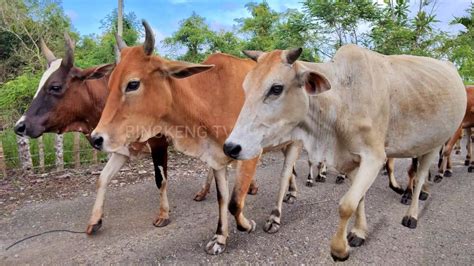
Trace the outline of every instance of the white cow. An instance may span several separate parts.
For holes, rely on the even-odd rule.
[[[246,100],[233,131],[226,141],[225,146],[236,159],[248,159],[258,156],[263,148],[291,139],[301,139],[312,161],[326,161],[328,165],[348,174],[353,184],[340,201],[339,209],[340,221],[337,231],[331,242],[331,254],[335,260],[346,260],[349,255],[349,246],[360,246],[366,238],[367,230],[364,206],[364,195],[375,179],[386,158],[409,157],[419,158],[416,186],[411,204],[402,222],[404,226],[415,228],[417,223],[419,195],[430,166],[444,142],[452,136],[463,119],[466,108],[466,92],[461,78],[452,64],[429,58],[403,55],[385,56],[351,44],[340,48],[330,62],[317,64],[296,61],[302,50],[275,51],[268,53],[250,51],[246,53],[259,63],[247,76],[243,84],[246,95]],[[348,236],[347,229],[348,222],[355,212],[354,228]],[[279,221],[279,217],[271,216],[270,220]]]

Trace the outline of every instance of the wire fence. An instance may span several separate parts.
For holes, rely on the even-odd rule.
[[[72,168],[78,168],[82,166],[90,165],[104,162],[107,158],[107,154],[93,149],[89,142],[82,133],[67,133],[60,135],[52,133],[45,133],[40,138],[32,139],[20,137],[15,134],[13,129],[15,118],[4,114],[0,114],[1,119],[0,122],[0,174],[3,178],[15,176],[21,174],[44,173],[50,173]]]

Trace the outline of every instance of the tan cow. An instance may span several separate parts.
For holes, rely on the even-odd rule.
[[[163,134],[171,138],[176,149],[184,153],[201,159],[214,169],[219,207],[219,219],[216,233],[206,246],[206,251],[211,254],[218,254],[224,251],[228,235],[228,226],[227,215],[228,209],[236,217],[237,227],[240,231],[252,232],[255,228],[255,222],[247,220],[242,213],[246,191],[234,190],[232,197],[234,204],[228,207],[229,198],[226,171],[226,165],[233,160],[224,154],[222,147],[236,120],[244,101],[244,93],[241,85],[246,75],[256,64],[251,60],[238,58],[223,54],[213,54],[202,64],[193,64],[167,60],[153,55],[154,39],[151,29],[147,23],[143,22],[146,33],[144,46],[126,47],[119,37],[118,41],[121,51],[121,60],[112,73],[109,82],[110,92],[99,123],[91,135],[94,146],[109,152],[123,152],[129,143],[145,141],[158,134]],[[255,173],[259,155],[241,163],[239,170],[238,187],[248,187]],[[287,185],[292,173],[293,168],[301,147],[299,143],[287,145],[286,151],[285,168],[282,173]],[[290,186],[290,196],[294,196],[295,188]]]
[[[263,148],[293,139],[301,139],[313,162],[324,160],[338,170],[347,173],[352,182],[350,188],[342,198],[339,207],[340,222],[336,233],[331,242],[331,254],[335,260],[346,260],[349,255],[349,246],[359,246],[363,244],[367,234],[367,226],[364,207],[364,197],[387,158],[417,157],[419,161],[415,190],[411,205],[402,221],[403,226],[415,228],[417,223],[419,195],[430,166],[444,142],[455,132],[464,115],[466,104],[466,94],[461,78],[452,64],[429,58],[403,55],[385,56],[351,44],[340,48],[330,62],[317,64],[296,61],[303,50],[275,51],[267,53],[253,51],[246,53],[258,62],[257,66],[248,74],[243,85],[246,95],[246,100],[235,126],[224,146],[226,150],[239,151],[230,153],[233,158],[246,160],[259,155]],[[347,234],[348,221],[355,212],[354,228]]]

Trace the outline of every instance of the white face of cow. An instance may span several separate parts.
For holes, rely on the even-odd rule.
[[[243,85],[246,96],[245,102],[233,131],[226,141],[224,148],[225,153],[232,158],[242,160],[250,159],[259,155],[263,148],[277,145],[289,140],[293,129],[303,120],[308,112],[310,95],[318,93],[329,89],[329,84],[324,76],[305,70],[295,62],[301,52],[301,49],[286,51],[275,51],[267,54],[257,53],[258,64],[247,76]]]

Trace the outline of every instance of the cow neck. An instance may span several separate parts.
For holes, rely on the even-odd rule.
[[[197,137],[202,138],[204,133],[206,137],[213,139],[219,143],[224,142],[226,137],[225,133],[226,131],[230,132],[231,128],[227,128],[227,131],[225,125],[216,123],[215,121],[223,121],[213,117],[213,106],[215,106],[215,102],[220,100],[216,97],[209,97],[209,94],[204,94],[204,96],[197,86],[191,86],[198,81],[192,78],[178,80],[170,78],[172,101],[171,108],[169,114],[165,119],[166,125],[174,127],[179,127],[180,130],[184,129],[196,134],[187,134],[185,135],[192,138]]]
[[[107,99],[107,97],[110,91],[108,87],[108,82],[110,75],[107,75],[99,79],[90,80],[86,80],[84,83],[89,96],[89,101],[87,102],[88,108],[84,108],[88,112],[84,114],[83,119],[86,126],[88,132],[82,132],[88,136],[97,125],[99,121]]]

